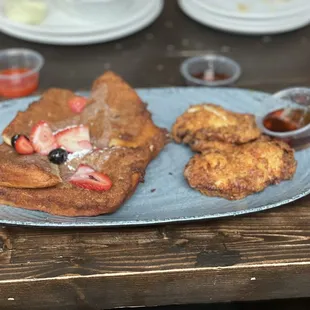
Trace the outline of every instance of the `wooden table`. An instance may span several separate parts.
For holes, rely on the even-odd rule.
[[[264,212],[239,217],[185,224],[121,229],[48,229],[8,227],[0,227],[0,309],[105,309],[130,306],[149,306],[169,304],[206,303],[222,301],[259,300],[310,296],[310,198],[304,198],[292,204]],[[17,47],[26,47],[38,50],[45,56],[47,61],[42,73],[41,89],[56,86],[74,89],[88,89],[93,79],[107,69],[111,69],[120,74],[135,87],[151,87],[184,85],[179,73],[179,65],[184,58],[213,50],[227,54],[239,61],[243,69],[243,75],[238,83],[239,87],[273,91],[286,87],[298,85],[310,86],[310,27],[291,33],[269,37],[250,37],[227,34],[203,27],[186,17],[178,8],[175,1],[169,0],[161,17],[149,28],[130,37],[111,43],[82,47],[55,47],[29,43],[0,35],[0,48]]]

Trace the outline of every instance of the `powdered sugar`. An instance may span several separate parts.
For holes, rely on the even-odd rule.
[[[92,150],[89,150],[85,149],[87,150],[78,151],[73,153],[69,153],[68,156],[67,162],[65,164],[67,168],[71,171],[75,171],[77,169],[71,165],[71,161],[78,159],[80,159],[87,155],[87,154],[92,152]]]
[[[79,127],[83,127],[85,126],[81,124],[79,125],[74,125],[68,126],[64,128],[61,128],[53,132],[54,135],[58,134],[60,132],[73,128]]]
[[[70,171],[75,171],[76,169],[75,168],[68,164],[66,164],[66,165]]]
[[[68,156],[68,162],[72,161],[70,160],[78,159],[83,157],[92,151],[92,150],[85,149],[85,150],[80,151],[72,153],[69,153]]]

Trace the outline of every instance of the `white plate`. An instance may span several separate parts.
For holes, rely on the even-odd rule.
[[[310,23],[310,12],[306,11],[301,14],[288,17],[277,18],[275,22],[273,19],[265,20],[259,20],[255,19],[251,20],[244,20],[236,18],[227,17],[204,10],[203,6],[194,0],[179,0],[179,4],[184,13],[195,20],[207,26],[226,31],[243,34],[262,35],[280,33],[295,30],[305,26]]]
[[[288,16],[299,14],[304,11],[310,9],[310,0],[195,0],[195,2],[216,14],[220,14],[222,15],[236,18],[259,19],[283,17]]]
[[[129,10],[135,0],[50,0],[50,4],[55,5],[62,11],[66,12],[68,15],[76,17],[83,20],[88,21],[93,24],[98,22],[102,24],[102,21],[115,21],[115,17],[120,16],[125,12]]]
[[[227,27],[239,27],[239,29],[244,29],[244,28],[258,31],[261,30],[265,31],[271,29],[283,29],[283,27],[290,27],[293,25],[299,25],[305,22],[310,22],[310,11],[304,11],[299,14],[296,14],[291,16],[279,17],[275,19],[270,18],[266,19],[244,19],[228,17],[205,10],[203,10],[204,8],[201,4],[194,0],[191,0],[197,3],[197,9],[200,13],[202,11],[208,22],[210,22],[210,19],[215,22],[224,24],[226,28]]]
[[[55,36],[44,34],[38,34],[27,31],[14,28],[4,24],[0,24],[0,30],[5,34],[25,40],[39,43],[63,45],[80,45],[100,43],[118,39],[132,34],[150,25],[160,14],[163,8],[163,0],[153,0],[148,2],[144,1],[145,5],[148,9],[146,12],[144,9],[144,13],[137,21],[136,15],[132,15],[131,18],[124,27],[116,27],[115,29],[107,30],[103,29],[96,32],[85,34],[67,35],[69,34]]]
[[[125,10],[119,10],[118,14],[116,15],[111,14],[109,19],[104,18],[105,14],[103,14],[103,18],[101,23],[91,23],[82,19],[75,18],[74,16],[68,15],[56,5],[51,5],[48,17],[41,25],[28,25],[15,22],[7,18],[4,14],[3,9],[0,9],[0,29],[5,28],[11,28],[15,30],[37,35],[62,36],[70,36],[74,35],[79,36],[88,34],[103,33],[103,31],[109,31],[124,28],[136,21],[144,18],[154,7],[154,2],[159,0],[146,1],[142,0],[130,0],[127,5],[122,8]]]

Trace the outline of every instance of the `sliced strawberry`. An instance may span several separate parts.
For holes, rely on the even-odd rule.
[[[89,166],[84,164],[80,164],[78,167],[77,171],[75,173],[71,178],[72,179],[76,178],[80,178],[84,177],[85,178],[89,178],[89,175],[94,172],[95,172],[95,170]]]
[[[95,171],[90,174],[91,179],[93,178],[95,180],[101,183],[105,188],[105,190],[109,190],[112,186],[112,182],[110,178],[106,175],[102,173]]]
[[[80,179],[75,179],[70,181],[70,183],[78,187],[79,187],[90,190],[101,191],[105,191],[110,189],[111,188],[106,186],[106,185],[99,182],[93,179],[87,178],[89,179],[82,178]]]
[[[28,138],[22,135],[19,135],[14,142],[14,147],[17,153],[24,155],[28,155],[34,153],[34,149],[31,143]]]
[[[90,150],[92,149],[92,145],[91,145],[90,141],[84,140],[80,141],[79,140],[78,144],[83,150],[88,149],[86,150]]]
[[[80,126],[69,128],[57,133],[55,136],[57,142],[59,146],[64,148],[69,152],[75,152],[85,150],[90,150],[92,149],[92,145],[90,143],[90,139],[89,130],[87,126],[80,125],[82,126]]]
[[[98,191],[105,191],[109,190],[112,186],[112,182],[109,177],[102,173],[96,171],[90,167],[86,165],[80,165],[75,173],[69,180],[70,183],[78,187],[80,187],[86,189]]]
[[[31,142],[35,151],[43,155],[48,155],[50,151],[58,147],[56,140],[51,129],[48,124],[44,121],[40,121],[38,124],[33,127],[31,132],[30,139]]]
[[[72,97],[68,102],[70,109],[75,113],[81,113],[84,109],[87,103],[87,99],[84,97],[78,96],[74,96],[76,97]]]

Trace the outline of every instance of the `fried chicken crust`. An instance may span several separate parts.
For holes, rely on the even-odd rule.
[[[239,146],[224,144],[219,148],[194,155],[186,166],[184,171],[184,175],[190,186],[195,189],[208,196],[216,196],[225,198],[229,200],[236,200],[241,199],[251,194],[262,191],[268,186],[272,184],[277,184],[284,180],[288,180],[292,178],[296,170],[297,163],[294,158],[294,150],[284,142],[271,139],[267,137],[263,137],[255,141]]]
[[[184,113],[178,117],[172,129],[172,138],[178,143],[193,144],[198,141],[217,141],[229,143],[240,144],[246,143],[254,140],[260,137],[261,133],[255,122],[255,117],[250,114],[242,114],[228,111],[221,107],[214,104],[201,104],[192,106]]]

